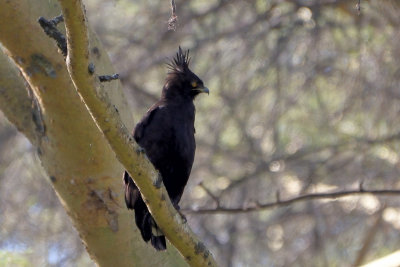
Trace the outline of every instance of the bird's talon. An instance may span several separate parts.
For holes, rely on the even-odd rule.
[[[180,207],[178,203],[174,203],[174,202],[172,203],[174,207],[178,213],[181,217],[183,221],[184,224],[185,222],[186,224],[187,220],[184,214],[180,211]]]
[[[178,210],[177,211],[180,215],[182,219],[184,224],[188,223],[187,222],[187,219],[185,215],[183,214]]]
[[[174,208],[178,211],[180,210],[180,208],[179,204],[175,203],[173,203]]]
[[[136,151],[138,154],[142,153],[146,153],[145,152],[144,148],[143,148],[139,146],[136,150]]]

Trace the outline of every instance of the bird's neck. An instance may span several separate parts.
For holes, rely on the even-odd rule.
[[[161,98],[165,100],[167,102],[173,104],[184,104],[193,103],[194,98],[192,96],[188,95],[183,95],[178,92],[177,92],[174,90],[163,90],[163,92]]]
[[[195,108],[194,103],[192,99],[182,98],[183,97],[178,97],[176,98],[162,98],[162,102],[168,109],[173,110],[176,115],[176,118],[181,118],[185,117],[186,118],[190,120],[188,121],[194,121],[195,113]]]
[[[163,102],[168,106],[172,108],[180,109],[184,109],[188,111],[194,110],[195,109],[193,100],[189,98],[178,97],[174,98],[164,98]]]

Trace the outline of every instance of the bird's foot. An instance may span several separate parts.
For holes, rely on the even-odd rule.
[[[187,221],[186,216],[180,211],[180,207],[178,203],[173,203],[173,205],[178,213],[181,217],[183,221],[183,223],[186,223]]]
[[[144,148],[143,148],[139,146],[138,147],[136,150],[137,155],[138,154],[145,153],[145,152]]]
[[[182,219],[184,224],[188,223],[187,222],[187,218],[186,217],[181,211],[177,210],[177,211],[180,215]]]

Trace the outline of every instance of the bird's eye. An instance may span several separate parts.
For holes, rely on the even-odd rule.
[[[192,81],[191,84],[192,87],[195,88],[197,87],[197,82],[196,81]]]

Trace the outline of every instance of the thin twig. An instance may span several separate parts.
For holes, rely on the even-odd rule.
[[[178,18],[176,14],[176,5],[174,0],[171,0],[171,15],[168,21],[168,30],[173,30],[175,31],[177,26],[177,22]]]
[[[361,0],[358,0],[357,5],[356,3],[356,8],[358,12],[358,16],[359,15],[361,14]]]
[[[242,213],[260,211],[262,210],[291,205],[297,202],[319,199],[332,199],[355,195],[363,195],[367,194],[378,195],[400,195],[400,189],[367,190],[363,188],[355,190],[347,190],[334,192],[320,193],[314,193],[306,194],[285,200],[280,199],[276,201],[262,204],[263,203],[257,203],[257,205],[249,207],[237,207],[235,208],[221,207],[213,209],[206,208],[202,209],[182,209],[182,211],[186,213],[197,214],[215,214],[228,213],[226,214],[235,213]]]
[[[362,246],[358,253],[357,257],[353,265],[354,266],[360,266],[363,262],[366,256],[367,256],[371,246],[374,242],[373,242],[378,232],[379,226],[380,226],[383,219],[383,213],[386,208],[386,205],[385,205],[376,213],[375,220],[372,226],[366,230],[366,234],[362,243]]]
[[[220,206],[220,203],[219,198],[212,193],[202,182],[198,185],[215,201],[216,205],[217,203],[217,208],[221,207]]]
[[[64,57],[68,56],[67,55],[67,42],[65,36],[56,28],[57,24],[63,21],[64,21],[63,17],[64,16],[60,15],[50,20],[45,19],[44,17],[39,17],[38,21],[40,25],[46,34],[47,35],[51,38],[55,40]]]
[[[56,17],[49,21],[55,25],[55,26],[61,22],[62,22],[64,21],[63,16],[61,13],[60,15]]]
[[[116,74],[110,75],[105,75],[99,76],[100,83],[101,82],[108,82],[114,80],[119,79],[119,75],[117,72]]]

